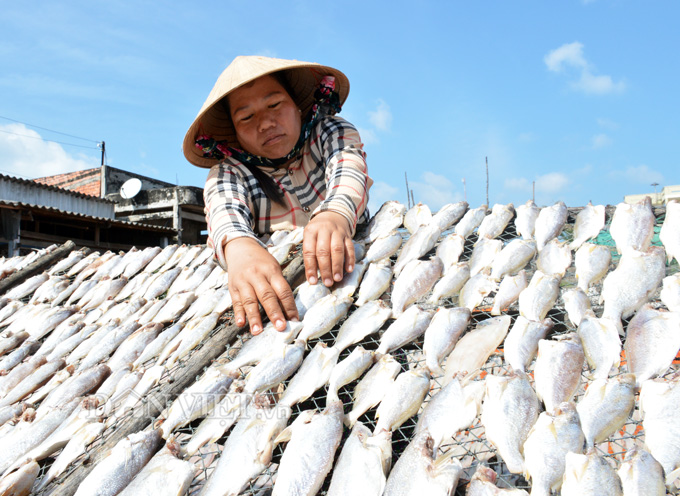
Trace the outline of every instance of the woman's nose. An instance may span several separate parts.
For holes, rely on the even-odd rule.
[[[273,127],[276,125],[276,122],[272,115],[268,112],[264,112],[260,117],[258,121],[258,131],[264,131]]]

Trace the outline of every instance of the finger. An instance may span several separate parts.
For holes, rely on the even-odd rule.
[[[230,288],[229,290],[231,296],[235,322],[238,327],[243,327],[246,322],[244,309],[238,291],[235,289]]]
[[[275,291],[286,318],[289,320],[299,320],[299,316],[292,290],[286,280],[282,277],[276,277],[272,279],[272,286]],[[283,330],[287,327],[283,321],[280,329],[275,323],[275,325],[278,330]]]
[[[263,281],[257,288],[257,296],[267,316],[277,329],[281,330],[285,329],[285,318],[283,312],[279,303],[279,299],[275,291],[268,281]]]
[[[303,237],[303,262],[304,260],[306,278],[309,283],[313,285],[317,283],[317,277],[318,269],[316,255],[316,234],[306,230]]]
[[[351,238],[347,237],[345,240],[345,268],[346,272],[351,272],[353,271],[356,260],[355,248]]]
[[[338,282],[342,280],[344,272],[343,271],[344,267],[345,251],[346,248],[344,242],[344,238],[342,234],[336,231],[333,234],[331,238],[331,268],[334,280]]]
[[[329,287],[333,285],[333,270],[331,256],[331,234],[328,233],[317,235],[316,244],[316,260],[320,274],[321,279],[326,286]]]
[[[246,316],[250,326],[250,330],[253,335],[259,334],[263,330],[260,312],[258,298],[254,289],[249,284],[246,287],[240,290],[241,302],[244,308]]]

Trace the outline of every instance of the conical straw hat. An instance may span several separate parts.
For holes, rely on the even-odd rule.
[[[258,56],[237,56],[221,74],[185,136],[183,144],[183,152],[188,161],[196,166],[210,168],[221,160],[203,157],[200,149],[195,146],[195,139],[201,135],[208,135],[218,141],[225,140],[232,146],[239,147],[234,128],[226,107],[219,102],[232,91],[262,76],[280,71],[283,71],[294,94],[293,97],[305,117],[309,111],[314,102],[314,92],[322,78],[329,75],[335,77],[335,90],[339,96],[340,104],[344,104],[349,92],[349,81],[343,73],[336,69],[315,63]]]

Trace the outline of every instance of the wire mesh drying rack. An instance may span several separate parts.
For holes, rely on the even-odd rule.
[[[454,451],[465,469],[454,495],[464,496],[466,484],[480,463],[490,467],[498,474],[497,486],[501,487],[529,489],[531,485],[522,476],[510,473],[495,449],[486,438],[478,415],[473,424],[440,447],[441,452]],[[596,444],[596,450],[618,468],[626,452],[635,445],[640,445],[644,439],[637,397],[635,410],[625,425],[605,442]],[[192,496],[199,494],[203,486],[214,470],[229,431],[216,442],[205,445],[188,460],[196,466],[196,475],[187,493]],[[265,495],[270,493],[276,476],[276,470],[285,445],[279,445],[274,451],[271,465],[243,491],[244,495]],[[423,337],[391,353],[405,371],[423,363]],[[413,437],[417,420],[417,415],[408,420],[392,433],[392,467]],[[577,330],[568,319],[561,296],[546,316],[554,323],[548,337]],[[487,374],[503,375],[510,370],[503,360],[502,346],[490,356],[476,380],[483,380]],[[327,389],[323,387],[307,400],[295,406],[289,424],[304,410],[315,409],[319,411],[325,409]],[[156,389],[176,379],[200,350],[200,346],[165,373]],[[359,345],[369,350],[377,350],[382,333],[393,320],[389,319],[377,334],[372,335],[341,353],[339,361],[347,357],[354,347]],[[489,318],[493,297],[491,293],[473,313],[467,329],[473,329],[476,324]],[[90,447],[88,451],[103,443],[132,416],[141,414],[138,409],[123,415],[105,431]],[[217,361],[224,362],[234,357],[249,336],[247,332],[241,332]],[[203,419],[199,419],[175,431],[177,441],[185,445]],[[351,410],[353,392],[358,380],[340,388],[339,395],[344,404],[345,414]],[[601,288],[601,281],[587,292],[594,311],[598,316],[603,308],[598,301]],[[342,321],[327,334],[308,343],[308,350],[320,341],[332,346]],[[570,209],[568,222],[559,239],[570,240],[575,216],[579,209]],[[560,283],[563,290],[576,286],[573,263]],[[50,484],[41,494],[58,494],[59,483],[69,476],[70,472],[66,472]],[[512,220],[499,238],[505,243],[517,238]],[[375,406],[358,419],[370,428],[375,427]],[[477,236],[473,233],[466,241],[461,261],[468,260]],[[442,387],[441,377],[434,377],[424,404]],[[226,312],[211,336],[233,322],[233,314]],[[457,297],[440,300],[439,307],[457,307]],[[517,302],[502,313],[512,316],[512,326],[518,314]],[[665,210],[656,209],[657,231],[663,221]],[[678,272],[678,262],[666,266],[666,276]],[[89,454],[85,454],[71,466],[71,472],[80,464],[88,462]],[[149,418],[148,428],[152,428],[167,413],[166,409],[158,418]],[[613,258],[609,271],[613,270],[619,261],[615,249],[611,246]],[[581,397],[588,382],[585,373],[576,400]],[[528,280],[536,268],[533,260],[526,268]],[[337,452],[339,454],[350,432],[345,427],[342,441]],[[319,494],[326,494],[332,473],[327,478]],[[49,459],[42,463],[41,472],[45,472],[51,463]],[[661,306],[657,292],[652,299],[652,305]],[[267,393],[275,401],[281,388]],[[417,303],[425,308],[434,308],[423,300]],[[676,371],[680,368],[675,361],[669,373]],[[620,372],[625,372],[625,357],[623,357]],[[289,256],[289,260],[299,254],[299,248]],[[402,228],[402,237],[407,238],[409,233]],[[389,302],[390,290],[382,298]],[[608,211],[608,221],[613,211],[611,206]],[[652,244],[660,244],[656,235]],[[668,494],[680,494],[677,488]],[[441,240],[450,230],[442,233]],[[139,407],[143,411],[143,398]],[[288,380],[281,387],[287,387]]]

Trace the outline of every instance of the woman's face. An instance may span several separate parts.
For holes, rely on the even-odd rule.
[[[228,95],[228,99],[231,117],[236,131],[237,137],[244,150],[252,154],[271,159],[284,157],[290,152],[297,142],[301,128],[301,117],[300,112],[292,98],[274,77],[268,75],[261,77],[250,83],[235,90]]]

